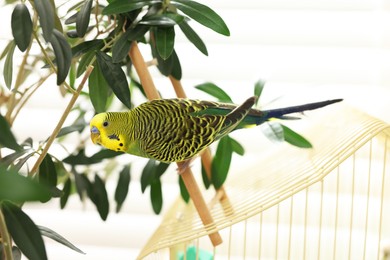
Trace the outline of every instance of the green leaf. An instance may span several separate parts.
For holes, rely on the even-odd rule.
[[[207,83],[200,84],[196,86],[195,87],[195,88],[207,93],[208,94],[218,99],[220,102],[233,103],[232,99],[229,96],[225,91],[213,83],[209,82],[205,82]]]
[[[37,182],[30,179],[31,178],[21,176],[18,172],[12,169],[6,170],[5,166],[0,165],[0,201],[9,200],[14,202],[37,201],[44,201],[50,199],[51,194],[48,188],[42,185]]]
[[[160,57],[164,60],[168,59],[171,55],[173,51],[174,45],[175,36],[175,32],[173,27],[157,27],[155,31],[156,48],[158,53]]]
[[[62,236],[60,235],[56,232],[46,227],[42,226],[37,226],[42,236],[48,237],[49,238],[81,254],[85,254],[84,252],[75,246],[70,242]]]
[[[80,113],[78,117],[76,119],[71,125],[61,128],[59,133],[57,134],[56,138],[59,138],[69,134],[76,131],[80,133],[83,131],[88,124],[86,122],[84,118],[85,112],[81,111],[79,111]]]
[[[167,59],[165,60],[161,58],[153,44],[151,44],[152,55],[157,59],[157,67],[162,75],[167,76],[171,75],[173,68],[174,62],[173,55],[172,55]]]
[[[58,197],[62,196],[62,192],[56,187],[57,183],[57,171],[54,163],[51,158],[50,154],[46,154],[46,155],[39,167],[39,183],[40,183],[47,187],[51,190],[52,197]],[[46,202],[47,200],[46,201],[42,200],[41,202]]]
[[[181,196],[186,203],[188,203],[190,199],[190,196],[186,187],[183,180],[181,175],[179,175],[179,182],[180,192]]]
[[[0,60],[1,60],[7,55],[9,51],[15,44],[14,40],[9,41],[8,43],[2,52],[0,56]]]
[[[129,41],[133,41],[138,40],[143,38],[147,31],[148,32],[150,28],[151,27],[142,25],[137,25],[135,28],[131,29],[131,33],[127,36],[127,40]]]
[[[152,159],[150,159],[145,166],[142,172],[141,179],[141,190],[143,194],[144,192],[149,185],[150,185],[152,181],[155,176],[156,166],[156,161]]]
[[[74,89],[75,89],[76,73],[76,64],[74,63],[72,63],[70,67],[69,76],[69,86]]]
[[[262,130],[266,137],[272,141],[279,142],[285,141],[284,140],[284,133],[283,128],[281,124],[277,122],[269,122],[267,123],[262,125]]]
[[[105,15],[109,15],[116,14],[125,13],[133,11],[137,9],[140,9],[145,6],[157,4],[162,3],[162,0],[139,0],[127,1],[119,0],[115,0],[111,2],[103,9],[102,14]]]
[[[217,148],[216,153],[212,161],[212,182],[215,188],[217,189],[221,187],[225,181],[227,177],[230,166],[232,154],[231,140],[228,136],[224,136],[226,137],[221,138],[218,144]]]
[[[84,4],[82,6],[80,10],[77,14],[76,21],[76,30],[79,37],[84,37],[87,31],[90,20],[91,11],[92,5],[93,0],[86,0]]]
[[[54,20],[54,29],[56,29],[63,34],[64,32],[62,25],[62,22],[59,17],[57,13],[56,4],[55,5],[55,0],[49,0],[51,4],[52,8],[53,6]]]
[[[74,4],[67,9],[67,14],[71,13],[71,11],[79,10],[83,4],[84,2],[82,1],[78,1],[80,2],[72,3]],[[72,22],[70,23],[75,23],[75,20]],[[64,23],[67,24],[69,23]]]
[[[105,112],[106,110],[108,100],[109,96],[109,90],[108,92],[109,87],[103,75],[99,66],[99,64],[96,64],[97,66],[92,72],[89,77],[89,82],[88,86],[89,90],[89,96],[92,104],[97,114],[98,113]]]
[[[230,32],[227,26],[223,20],[218,14],[208,7],[204,5],[194,1],[188,0],[171,0],[171,4],[177,7],[181,11],[196,21],[205,26],[215,31],[216,32],[226,36],[230,36]]]
[[[99,214],[102,220],[106,220],[109,212],[109,204],[108,197],[104,182],[103,181],[99,176],[98,174],[95,174],[95,180],[93,184],[92,185],[91,194],[90,192],[89,196],[97,208]]]
[[[13,165],[11,165],[10,169],[14,170],[15,171],[19,172],[21,168],[31,157],[35,155],[35,152],[32,152],[30,153],[24,157],[20,159],[19,159],[17,163]]]
[[[160,179],[154,179],[151,184],[150,194],[152,206],[153,210],[155,214],[159,214],[161,211],[163,203],[162,191],[161,187],[161,183]]]
[[[58,180],[57,183],[64,183],[68,178],[69,180],[69,172],[65,167],[64,162],[63,164],[62,160],[54,160],[54,164],[56,169],[57,175]],[[62,191],[61,194],[63,194]]]
[[[263,89],[264,89],[265,81],[262,80],[258,80],[255,84],[254,89],[254,94],[257,98],[255,103],[255,107],[257,105],[260,99]]]
[[[32,150],[30,149],[26,149],[22,150],[16,151],[7,155],[0,159],[0,164],[7,168],[9,166],[13,164],[21,157],[28,152]]]
[[[163,27],[171,27],[176,25],[184,21],[184,16],[178,14],[170,13],[164,13],[162,14],[157,14],[146,16],[145,15],[139,23],[139,24],[152,26]]]
[[[70,25],[68,24],[76,23],[78,13],[79,12],[75,13],[66,19],[64,22],[65,25]],[[79,2],[80,5],[84,4],[82,3],[84,2]],[[72,11],[68,9],[68,13],[69,15],[69,11]]]
[[[86,193],[91,193],[92,185],[91,183],[85,174],[80,174],[75,171],[75,169],[72,169],[72,172],[75,178],[75,182],[76,190],[79,195],[81,201],[83,201]]]
[[[61,161],[65,163],[72,165],[88,165],[92,164],[99,163],[104,159],[112,158],[119,155],[123,154],[123,153],[110,150],[106,149],[103,149],[96,153],[90,157],[87,157],[84,150],[80,150],[78,154],[74,155],[70,155]]]
[[[27,48],[29,45],[31,41],[32,31],[32,23],[30,14],[26,5],[22,4],[17,4],[14,9],[12,13],[11,19],[11,23],[12,33],[17,46],[20,50],[20,51],[24,52]]]
[[[119,155],[124,154],[122,153],[106,149],[105,149],[96,153],[90,157],[91,161],[96,163],[100,162],[104,159],[107,159],[112,158]]]
[[[171,73],[170,73],[175,79],[180,80],[182,77],[182,71],[180,62],[175,50],[173,50],[172,55],[167,59],[172,59],[172,66]]]
[[[43,160],[39,167],[39,182],[50,187],[55,187],[57,184],[57,174],[55,166],[50,155],[51,154],[46,154],[46,155]]]
[[[127,56],[130,50],[132,42],[128,40],[129,36],[132,34],[132,30],[128,30],[115,42],[112,48],[112,61],[113,63],[117,63],[123,61]]]
[[[155,178],[160,178],[163,174],[164,173],[165,173],[168,168],[170,164],[169,163],[159,162],[155,170]]]
[[[230,139],[232,150],[234,152],[238,154],[239,155],[243,156],[245,152],[245,150],[243,146],[238,142],[234,139],[228,136]]]
[[[87,53],[89,53],[92,51],[95,51],[102,48],[104,45],[104,41],[100,39],[94,39],[96,40],[86,41],[81,43],[71,48],[73,57],[77,57]],[[96,54],[93,52],[94,56]]]
[[[211,180],[209,178],[203,165],[203,162],[201,165],[201,170],[203,183],[206,189],[208,189],[209,188],[211,184]]]
[[[54,18],[54,10],[52,5],[49,0],[34,0],[34,5],[39,17],[39,21],[43,31],[43,36],[47,43],[51,41],[55,23]]]
[[[194,44],[195,47],[205,55],[208,56],[208,53],[207,48],[203,41],[202,40],[198,35],[189,25],[186,21],[183,21],[183,22],[179,24],[179,26],[182,31],[189,41]]]
[[[32,220],[17,206],[10,202],[4,201],[1,205],[2,210],[4,215],[7,227],[15,243],[18,247],[28,259],[33,260],[43,260],[47,259],[45,247],[41,234],[39,230]]]
[[[17,143],[15,138],[12,132],[11,131],[10,126],[5,118],[0,114],[0,129],[1,133],[0,138],[0,146],[6,147],[16,151],[21,151],[22,149],[18,143]]]
[[[31,137],[28,137],[27,139],[23,141],[21,145],[24,146],[28,146],[26,147],[32,148],[33,144],[33,141]]]
[[[11,47],[8,52],[6,58],[4,65],[3,74],[5,83],[8,89],[11,89],[12,84],[13,72],[13,56],[15,48],[15,43],[13,40],[12,43]]]
[[[62,190],[62,194],[63,194],[60,199],[60,205],[61,209],[64,209],[69,197],[71,190],[71,185],[72,183],[70,178],[69,177],[66,181]]]
[[[71,48],[69,44],[65,38],[62,33],[61,33],[55,29],[54,28],[52,35],[51,39],[50,37],[50,42],[53,48],[56,59],[57,67],[57,85],[58,85],[62,84],[65,80],[68,74],[70,68],[72,56],[72,53]]]
[[[143,25],[152,26],[157,26],[161,28],[170,27],[172,27],[177,24],[176,23],[175,21],[167,17],[163,16],[154,16],[147,19],[145,19],[139,22],[139,24]]]
[[[76,74],[76,78],[80,77],[85,71],[87,67],[88,67],[92,60],[95,56],[95,52],[93,51],[89,51],[91,52],[88,52],[81,57],[78,64]]]
[[[116,188],[114,197],[117,205],[116,206],[116,212],[118,213],[120,210],[127,196],[131,179],[130,170],[130,165],[126,165],[119,174],[119,176],[118,183]]]
[[[131,109],[131,103],[129,85],[127,81],[126,77],[122,69],[119,64],[113,63],[111,57],[104,53],[100,51],[97,54],[97,61],[102,74],[117,98],[126,106]]]
[[[129,52],[131,45],[132,41],[138,40],[138,39],[142,38],[149,29],[149,26],[137,25],[136,27],[132,29],[128,29],[114,44],[112,48],[112,59],[113,63],[117,63],[120,62],[125,59]]]
[[[86,124],[85,124],[80,123],[76,124],[64,127],[60,129],[60,131],[56,137],[57,138],[61,137],[76,131],[80,133],[85,129]]]
[[[78,38],[79,37],[76,30],[69,30],[66,32],[66,36],[73,39],[76,38]]]
[[[130,85],[130,89],[134,89],[134,88],[138,90],[143,96],[143,97],[147,98],[144,90],[141,84],[137,81],[132,74],[134,73],[130,72],[130,79],[131,77]]]
[[[281,125],[283,129],[284,135],[284,140],[292,145],[302,148],[312,148],[312,144],[306,139],[302,136],[292,130],[286,126],[285,125]]]
[[[165,163],[161,162],[157,163],[157,161],[150,159],[143,169],[141,179],[141,190],[143,194],[144,192],[148,186],[153,184],[154,181],[159,180],[159,179],[165,171],[166,171],[170,164]]]

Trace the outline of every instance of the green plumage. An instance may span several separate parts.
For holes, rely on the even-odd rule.
[[[258,125],[266,121],[271,117],[281,118],[285,114],[315,109],[341,100],[333,100],[274,110],[262,111],[251,108],[255,102],[255,97],[251,97],[240,106],[215,102],[183,99],[164,99],[147,102],[127,112],[111,112],[98,114],[91,121],[91,137],[93,142],[104,146],[110,149],[124,152],[165,162],[175,162],[184,161],[195,156],[212,143],[236,129],[247,127],[251,125]]]

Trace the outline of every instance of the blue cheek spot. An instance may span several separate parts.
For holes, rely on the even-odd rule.
[[[95,134],[99,134],[99,129],[98,131],[97,127],[93,126],[91,129],[91,133]]]

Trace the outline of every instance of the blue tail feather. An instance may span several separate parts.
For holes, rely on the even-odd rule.
[[[259,125],[273,118],[284,119],[299,119],[299,117],[289,116],[287,115],[289,114],[302,112],[316,109],[335,103],[342,101],[342,99],[336,99],[324,101],[305,104],[303,105],[293,106],[282,108],[267,110],[251,109],[246,116],[235,129],[245,128],[252,126]]]
[[[329,100],[325,101],[310,103],[302,105],[286,107],[277,109],[265,110],[263,112],[265,116],[266,120],[272,118],[282,118],[284,115],[293,113],[297,113],[316,109],[335,103],[342,101],[344,99],[332,99],[334,100]]]

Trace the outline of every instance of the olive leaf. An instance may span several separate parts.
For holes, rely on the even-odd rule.
[[[4,65],[3,74],[4,80],[6,85],[8,89],[11,89],[12,84],[13,72],[13,58],[15,47],[15,41],[12,41],[11,44],[10,48],[8,51]]]
[[[93,1],[91,0],[86,0],[85,2],[78,13],[77,12],[76,21],[76,31],[79,37],[83,37],[86,34],[88,27],[90,19],[91,10]]]
[[[12,203],[8,201],[3,201],[1,205],[1,209],[3,212],[7,227],[15,243],[18,247],[28,259],[35,260],[43,260],[47,259],[46,249],[43,241],[42,236],[38,228],[30,218],[29,216],[22,211],[19,207]]]
[[[11,19],[11,23],[12,33],[16,44],[20,50],[20,51],[24,52],[27,48],[29,45],[31,41],[32,31],[32,22],[30,14],[25,4],[17,4],[14,9],[12,13]]]
[[[113,91],[115,95],[123,104],[129,108],[131,108],[131,103],[129,85],[126,77],[122,69],[119,64],[113,63],[112,58],[104,52],[98,51],[97,54],[97,61],[99,65],[99,68],[103,76],[110,87]]]
[[[204,5],[194,1],[188,0],[171,0],[171,4],[178,8],[181,11],[196,21],[205,26],[215,31],[216,32],[226,36],[230,36],[230,32],[227,26],[221,17],[214,11],[208,7]]]
[[[205,82],[207,83],[200,84],[195,86],[195,88],[207,93],[208,94],[218,99],[220,102],[233,103],[233,102],[229,95],[222,89],[213,83],[209,82]]]
[[[137,0],[129,1],[117,0],[113,0],[115,1],[110,1],[108,5],[104,8],[102,14],[107,15],[117,14],[130,12],[134,10],[139,9],[145,6],[150,5],[162,3],[162,0]]]
[[[0,139],[0,146],[3,146],[12,149],[16,151],[21,151],[22,149],[18,143],[17,142],[10,128],[10,126],[7,120],[0,114],[0,128],[1,132]]]
[[[156,48],[159,55],[163,60],[167,60],[171,55],[173,51],[174,45],[175,36],[175,32],[173,27],[157,27],[156,31],[155,29],[155,34]]]
[[[43,34],[44,39],[49,43],[52,39],[52,35],[55,25],[54,12],[53,7],[49,0],[34,0],[34,5],[38,14],[39,18],[39,21],[42,28]]]
[[[114,197],[117,204],[116,207],[116,212],[119,212],[127,196],[129,189],[129,185],[131,180],[130,169],[130,165],[126,165],[119,174],[119,177],[117,186],[115,192],[115,197]]]
[[[72,52],[71,48],[69,44],[62,33],[61,34],[58,30],[54,29],[51,36],[50,41],[51,44],[53,48],[56,59],[57,69],[57,85],[58,85],[62,84],[65,80],[68,74],[70,68],[72,56]]]

